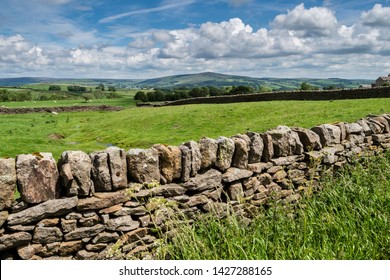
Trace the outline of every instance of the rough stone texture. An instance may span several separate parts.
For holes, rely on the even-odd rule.
[[[119,238],[119,234],[115,232],[101,232],[93,238],[92,243],[94,244],[101,243],[105,243],[116,242]]]
[[[250,141],[249,147],[250,149],[248,157],[248,162],[249,164],[258,163],[260,162],[263,154],[264,146],[263,140],[259,134],[255,132],[247,132],[247,136],[249,137]]]
[[[62,153],[59,163],[61,180],[63,185],[66,189],[68,195],[71,196],[73,195],[86,196],[92,195],[94,192],[94,185],[92,179],[91,181],[92,163],[90,157],[85,153],[81,151],[67,151]]]
[[[130,231],[135,229],[139,227],[140,225],[141,224],[137,221],[132,220],[131,216],[122,216],[117,218],[111,219],[107,222],[107,229],[111,231]]]
[[[18,189],[23,200],[24,201],[31,204],[43,202],[52,199],[54,199],[58,196],[59,192],[57,185],[59,174],[58,175],[57,165],[51,153],[36,153],[38,154],[19,155],[17,156],[16,163],[17,177]]]
[[[54,218],[50,219],[46,219],[42,220],[41,221],[37,223],[37,227],[52,227],[57,226],[59,222],[59,218]]]
[[[286,126],[279,126],[275,129],[267,131],[267,134],[271,136],[273,145],[274,155],[276,157],[283,157],[292,155],[297,154],[303,154],[303,146],[299,138],[298,134]]]
[[[345,124],[346,128],[348,137],[350,134],[354,134],[361,135],[363,134],[363,130],[362,126],[357,123],[347,123]]]
[[[159,166],[161,174],[165,179],[167,183],[171,183],[175,179],[180,179],[181,175],[182,167],[182,158],[181,151],[179,147],[171,146],[167,146],[160,144],[152,146],[158,151],[159,157]]]
[[[212,169],[203,174],[200,174],[195,177],[191,178],[188,182],[184,183],[183,186],[184,188],[190,191],[194,191],[199,192],[207,190],[211,190],[219,188],[221,185],[222,174],[218,171],[214,169]]]
[[[30,242],[32,238],[31,234],[30,234],[26,232],[16,232],[18,233],[9,234],[5,234],[0,236],[0,251],[2,251],[17,247],[28,244]]]
[[[219,137],[217,140],[218,146],[216,162],[216,166],[219,170],[223,172],[227,170],[227,169],[231,167],[233,157],[235,148],[235,144],[233,140],[225,137]]]
[[[347,126],[346,128],[346,123],[344,122],[339,122],[334,125],[340,128],[340,141],[341,141],[345,140],[348,135]]]
[[[218,142],[214,139],[213,139],[205,137],[200,139],[198,143],[201,155],[201,169],[204,170],[214,167],[214,166],[216,162],[218,147]]]
[[[29,245],[24,245],[17,248],[17,252],[20,258],[24,260],[28,260],[32,258],[36,253],[40,252],[43,248],[42,244],[27,244]]]
[[[222,181],[226,183],[231,183],[231,182],[246,178],[248,178],[253,175],[253,172],[252,172],[248,170],[240,169],[232,167],[233,168],[229,168],[222,176]]]
[[[61,243],[58,250],[58,254],[61,256],[65,256],[70,255],[76,253],[81,250],[82,250],[83,246],[83,244],[81,240],[76,240],[78,241],[73,241],[63,242]]]
[[[132,149],[128,151],[127,156],[127,162],[128,172],[131,179],[139,183],[149,183],[155,181],[160,182],[159,160],[158,151],[152,147],[148,149]]]
[[[255,173],[261,173],[262,171],[267,169],[271,167],[272,165],[273,164],[269,162],[267,163],[260,162],[258,163],[248,164],[248,165],[247,169]]]
[[[293,128],[293,131],[297,133],[301,142],[303,145],[305,151],[318,150],[320,150],[322,147],[320,138],[318,134],[311,130],[303,128]]]
[[[191,158],[191,169],[190,176],[194,176],[197,174],[201,167],[201,155],[198,143],[197,143],[194,141],[188,141],[190,142],[186,142],[184,145],[188,147],[190,152]]]
[[[96,210],[97,210],[110,207],[117,204],[126,202],[129,198],[126,193],[126,190],[122,190],[115,192],[101,193],[97,193],[92,197],[81,199],[78,201],[77,208],[79,211]]]
[[[233,136],[232,139],[234,141],[235,147],[234,153],[232,161],[232,166],[237,168],[246,169],[248,164],[249,153],[250,149],[250,138],[246,135],[238,134],[240,135]]]
[[[228,195],[231,200],[235,201],[239,201],[244,197],[244,193],[242,184],[239,182],[235,183],[234,183],[228,187],[227,192]]]
[[[61,231],[58,227],[36,227],[33,234],[33,243],[39,243],[41,244],[50,243],[62,241],[62,237],[63,235]]]
[[[387,120],[383,117],[377,116],[369,116],[366,120],[373,134],[388,133],[390,130],[389,124]]]
[[[16,168],[15,159],[11,158],[7,159],[2,158],[4,159],[0,159],[0,211],[11,207],[14,200],[14,194],[16,182]]]
[[[108,160],[108,154],[105,152],[95,152],[90,154],[90,155],[92,162],[93,167],[92,168],[92,179],[94,183],[95,189],[95,191],[100,192],[111,191],[112,189],[111,175],[110,172]]]
[[[53,217],[62,215],[71,212],[77,205],[78,200],[77,197],[70,197],[72,198],[67,198],[52,200],[47,201],[17,213],[10,214],[8,218],[8,224],[12,225],[23,224],[21,225],[27,224],[41,220],[49,217]]]
[[[7,219],[9,214],[8,211],[1,211],[0,214],[0,228],[1,228]]]
[[[368,124],[366,120],[365,119],[361,119],[355,122],[361,126],[363,130],[363,134],[366,136],[370,136],[372,133],[371,129]]]
[[[167,184],[169,185],[164,185],[156,187],[150,190],[150,194],[153,196],[157,196],[170,197],[179,196],[184,194],[186,190],[185,188],[180,186],[181,185],[173,184]]]
[[[181,181],[186,182],[190,179],[191,173],[191,154],[190,150],[187,146],[183,145],[180,145],[179,147],[181,151],[182,157],[182,170]]]
[[[206,204],[209,200],[207,196],[203,195],[196,195],[191,197],[190,198],[188,202],[186,202],[186,205],[189,207],[194,207],[194,206]]]
[[[311,128],[312,132],[313,131],[320,136],[321,143],[323,147],[328,146],[334,144],[339,144],[341,141],[341,131],[340,127],[333,125],[328,124],[325,124]]]
[[[92,227],[86,227],[78,228],[75,230],[64,235],[65,242],[66,241],[77,240],[89,237],[92,237],[98,234],[104,230],[105,228],[105,226],[100,224]]]
[[[273,143],[271,135],[270,135],[266,133],[262,133],[261,136],[263,141],[264,147],[263,151],[262,160],[264,162],[268,162],[273,158],[274,154],[274,150]]]
[[[108,161],[110,170],[112,187],[113,190],[123,189],[127,187],[128,182],[127,173],[127,166],[126,153],[124,150],[117,147],[110,147],[106,149],[106,151],[108,155]]]
[[[77,220],[73,220],[61,219],[61,227],[64,233],[67,233],[76,230],[77,226]]]

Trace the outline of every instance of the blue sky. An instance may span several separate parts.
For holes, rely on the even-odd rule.
[[[374,79],[390,73],[390,0],[372,1],[310,0],[302,1],[211,0],[207,1],[193,0],[144,0],[140,1],[114,0],[0,0],[0,77],[17,77],[24,76],[90,78],[151,78],[169,75],[210,71],[258,77],[302,77],[325,78],[332,77]]]

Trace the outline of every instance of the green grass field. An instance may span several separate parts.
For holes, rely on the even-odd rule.
[[[213,138],[220,136],[231,136],[248,131],[263,132],[278,125],[299,126],[309,128],[316,125],[341,121],[351,122],[370,114],[377,114],[390,112],[390,103],[388,99],[367,99],[363,100],[313,101],[283,101],[244,103],[217,105],[212,104],[151,108],[134,108],[134,103],[124,110],[117,112],[93,112],[50,114],[0,115],[0,157],[14,156],[18,154],[37,152],[52,152],[57,159],[64,150],[82,150],[88,152],[103,149],[109,145],[115,145],[125,149],[136,148],[146,148],[157,143],[177,145],[190,140],[196,141],[205,136]],[[123,101],[114,99],[112,105],[123,105]],[[59,107],[64,101],[56,103]]]
[[[390,260],[390,151],[383,155],[366,160],[362,163],[346,166],[344,170],[336,175],[323,178],[322,183],[323,189],[314,196],[303,198],[292,210],[274,206],[258,215],[249,226],[243,225],[238,218],[230,214],[227,219],[221,219],[211,216],[207,216],[193,225],[182,223],[172,239],[166,239],[159,250],[161,259],[193,260],[212,260],[216,259],[229,260],[257,260],[261,259],[278,260]]]

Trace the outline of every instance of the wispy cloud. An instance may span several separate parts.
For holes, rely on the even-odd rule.
[[[185,1],[170,3],[156,7],[143,9],[136,10],[118,14],[112,16],[106,17],[100,20],[99,19],[99,23],[107,23],[125,17],[142,14],[146,14],[151,13],[160,12],[173,9],[190,5],[197,1],[193,0],[185,0]]]

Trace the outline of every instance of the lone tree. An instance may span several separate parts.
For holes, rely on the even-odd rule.
[[[57,85],[50,85],[48,89],[50,91],[61,91],[61,86]]]

